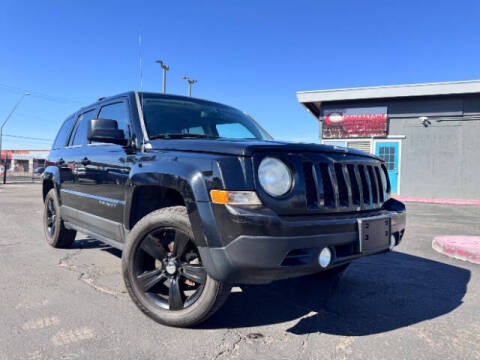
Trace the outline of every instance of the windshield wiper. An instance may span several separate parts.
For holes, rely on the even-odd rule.
[[[192,138],[197,138],[212,139],[216,139],[219,137],[210,135],[202,134],[197,134],[177,133],[168,133],[166,134],[158,134],[150,136],[149,138],[153,140],[154,139],[182,139],[187,138],[185,139]]]

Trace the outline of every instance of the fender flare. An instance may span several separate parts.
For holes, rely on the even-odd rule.
[[[198,247],[206,247],[204,246],[216,247],[221,246],[220,237],[211,205],[206,181],[199,166],[179,161],[175,158],[164,161],[146,164],[142,166],[138,165],[132,169],[128,184],[131,190],[127,193],[124,216],[124,224],[128,224],[130,218],[133,199],[136,187],[148,185],[164,187],[176,191],[183,197],[194,234],[194,241]]]
[[[60,189],[61,188],[60,181],[60,173],[59,169],[55,166],[50,166],[46,167],[42,175],[42,192],[45,197],[45,185],[46,181],[51,181],[53,184],[58,196],[59,201],[61,204]]]

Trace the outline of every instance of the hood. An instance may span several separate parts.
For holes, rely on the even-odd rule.
[[[161,150],[199,152],[222,154],[240,156],[251,156],[254,152],[267,151],[312,152],[347,154],[379,159],[375,156],[358,150],[335,146],[310,143],[297,143],[252,139],[241,139],[237,140],[233,139],[160,139],[150,141],[153,150]]]

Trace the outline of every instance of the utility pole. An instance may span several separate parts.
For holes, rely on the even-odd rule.
[[[190,78],[186,76],[185,75],[182,79],[186,81],[187,81],[188,85],[188,96],[191,97],[191,90],[192,84],[197,83],[198,81],[194,79],[190,79]]]
[[[162,61],[161,60],[157,60],[156,63],[160,64],[163,70],[163,92],[165,95],[166,91],[166,73],[169,69],[169,66]]]
[[[6,165],[7,161],[7,157],[5,154],[5,161],[2,161],[1,152],[2,154],[2,142],[3,128],[6,124],[26,95],[27,96],[31,94],[27,92],[25,92],[20,98],[15,105],[12,110],[8,115],[1,125],[0,128],[0,164],[1,162],[4,166],[3,179],[3,184],[7,183],[6,182],[6,174],[7,170]]]

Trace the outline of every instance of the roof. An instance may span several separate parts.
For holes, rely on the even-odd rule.
[[[228,105],[209,100],[194,97],[190,96],[186,96],[173,94],[167,94],[154,92],[144,91],[127,91],[122,93],[110,96],[103,96],[99,98],[95,102],[88,105],[80,108],[79,111],[82,111],[107,102],[120,97],[133,97],[137,93],[141,96],[142,94],[146,96],[153,96],[167,99],[186,100],[193,101],[203,103],[205,103],[232,108],[234,107]]]
[[[310,110],[318,107],[318,103],[336,101],[391,98],[404,97],[427,96],[446,95],[480,93],[480,80],[472,80],[470,81],[444,82],[434,83],[413,84],[384,86],[347,88],[323,90],[311,91],[301,91],[297,92],[298,101]],[[315,102],[317,106],[312,106]]]

